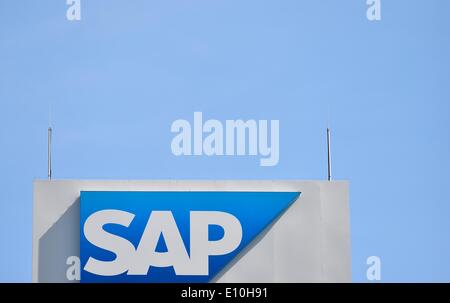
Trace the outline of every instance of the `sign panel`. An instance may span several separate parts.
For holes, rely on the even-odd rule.
[[[33,282],[347,282],[351,282],[348,192],[348,182],[338,181],[118,181],[45,180],[34,182],[33,233]]]

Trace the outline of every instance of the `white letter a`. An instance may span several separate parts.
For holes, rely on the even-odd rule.
[[[77,21],[81,20],[81,7],[80,0],[67,0],[66,3],[71,6],[67,9],[66,16],[68,21]]]
[[[370,21],[380,21],[381,19],[381,0],[367,0],[366,2],[369,7],[368,6],[367,13],[367,19]]]

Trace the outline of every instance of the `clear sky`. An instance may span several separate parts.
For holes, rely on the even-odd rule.
[[[82,0],[81,22],[69,22],[66,18],[66,1],[1,0],[0,8],[0,281],[31,281],[32,181],[47,177],[47,129],[51,104],[51,123],[54,128],[54,178],[84,179],[326,179],[326,149],[325,130],[328,122],[332,128],[334,178],[350,180],[352,272],[354,282],[366,281],[366,258],[373,255],[381,256],[383,281],[450,281],[450,199],[448,194],[450,163],[449,123],[450,111],[450,2],[446,0],[382,0],[382,21],[372,23],[366,19],[366,0],[288,0],[276,1],[246,0],[174,0],[168,1]],[[194,111],[202,111],[205,119],[278,119],[280,123],[280,161],[276,167],[261,167],[256,157],[175,157],[171,152],[171,123],[179,118],[192,120]]]

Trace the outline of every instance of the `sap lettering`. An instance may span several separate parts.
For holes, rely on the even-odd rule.
[[[125,211],[109,209],[96,212],[88,217],[83,228],[85,237],[91,244],[114,253],[117,257],[112,261],[104,261],[89,257],[84,269],[93,274],[105,276],[114,276],[127,272],[128,275],[151,275],[151,266],[158,267],[168,267],[173,266],[176,275],[209,275],[209,256],[222,255],[232,252],[238,247],[242,239],[242,226],[236,217],[228,213],[216,211],[190,211],[190,255],[186,249],[171,211],[152,211],[137,248],[135,249],[132,243],[123,238],[108,232],[103,229],[104,224],[119,224],[128,228],[136,215]],[[209,225],[217,225],[223,227],[224,235],[220,240],[208,241],[208,235]],[[167,252],[157,252],[156,248],[160,235],[164,240],[167,248]]]

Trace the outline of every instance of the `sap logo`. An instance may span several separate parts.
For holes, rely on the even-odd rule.
[[[81,191],[80,198],[80,279],[82,283],[103,282],[137,282],[141,283],[166,282],[210,282],[222,271],[227,269],[227,265],[240,254],[245,252],[245,248],[287,208],[298,199],[300,192],[216,192],[174,191],[148,192]]]
[[[270,127],[267,120],[249,120],[245,121],[241,120],[226,120],[225,126],[219,121],[214,119],[203,121],[202,112],[194,112],[193,128],[189,121],[181,119],[174,121],[171,126],[171,132],[176,134],[171,143],[171,147],[172,153],[176,156],[189,156],[193,155],[198,156],[204,155],[211,156],[243,156],[248,155],[252,156],[261,155],[260,166],[274,166],[278,164],[279,160],[279,120],[270,120]],[[202,138],[205,133],[206,137]]]
[[[95,275],[106,276],[115,276],[125,273],[129,275],[152,275],[152,267],[173,267],[176,275],[209,275],[209,256],[215,256],[224,255],[234,251],[241,242],[243,233],[240,221],[234,216],[226,212],[214,211],[190,211],[190,250],[188,254],[181,235],[171,211],[152,211],[150,215],[137,247],[126,239],[115,234],[105,231],[104,226],[110,224],[118,225],[128,228],[135,217],[134,213],[113,209],[105,209],[93,213],[85,221],[83,231],[85,237],[92,245],[115,254],[116,258],[111,261],[103,261],[90,256],[84,266],[84,270]],[[209,227],[212,225],[220,226],[223,230],[222,239],[209,241]],[[163,252],[157,252],[157,246],[161,236],[163,238],[167,249]]]

